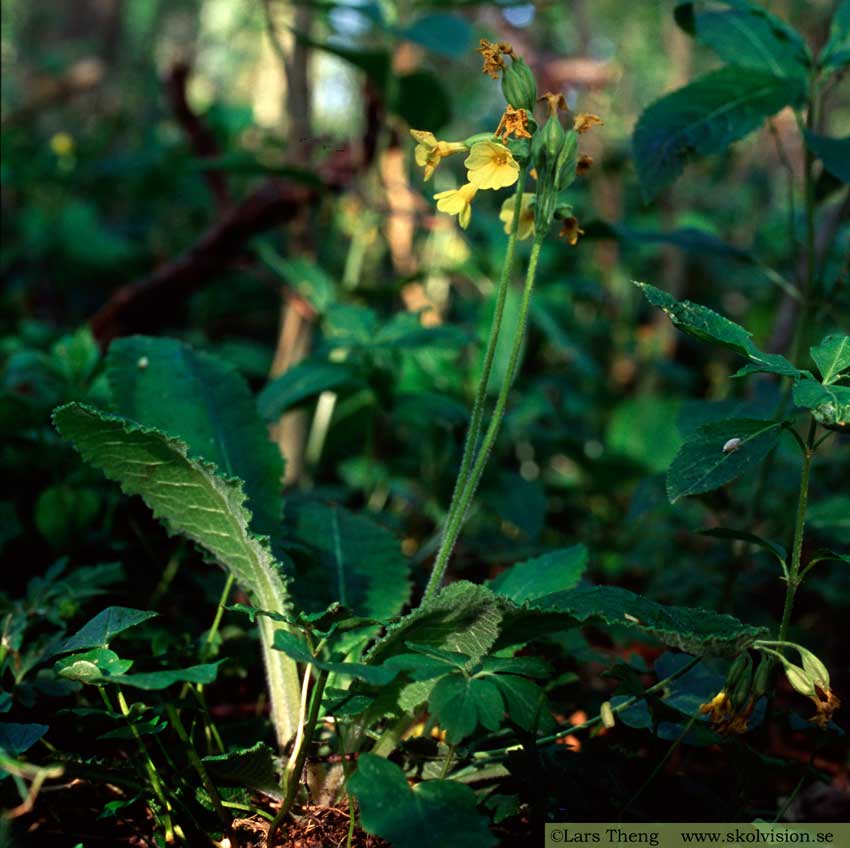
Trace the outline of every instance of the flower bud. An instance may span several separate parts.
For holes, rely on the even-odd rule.
[[[556,159],[554,177],[556,189],[560,191],[564,190],[574,181],[576,174],[576,167],[578,136],[575,131],[570,131],[565,134]]]
[[[510,67],[505,67],[502,78],[502,89],[506,102],[517,108],[522,108],[532,113],[536,102],[537,92],[535,79],[528,65],[520,58],[513,57]]]
[[[816,693],[814,684],[808,674],[801,668],[787,661],[784,664],[784,670],[788,681],[793,688],[799,693],[808,697],[814,697]]]
[[[532,152],[537,169],[541,175],[554,167],[563,146],[565,133],[557,117],[552,115],[547,121],[540,132],[535,134],[532,146]]]
[[[739,655],[730,666],[726,676],[724,687],[727,691],[732,691],[751,668],[752,664],[748,651]]]
[[[752,691],[755,698],[763,697],[769,691],[773,674],[774,664],[773,660],[769,657],[763,655],[755,672],[754,677]]]
[[[607,728],[613,728],[615,725],[615,719],[612,707],[610,701],[606,701],[601,704],[600,711],[600,717],[603,725]]]
[[[828,670],[821,660],[811,652],[800,646],[796,646],[801,656],[803,669],[814,684],[822,689],[829,689],[830,685],[830,678]]]

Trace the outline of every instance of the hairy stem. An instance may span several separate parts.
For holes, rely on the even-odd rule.
[[[447,566],[474,495],[482,476],[499,431],[507,403],[508,394],[518,369],[518,363],[527,324],[529,307],[543,238],[537,235],[531,252],[517,327],[514,333],[514,341],[507,370],[487,429],[466,480],[462,481],[462,487],[455,510],[450,515],[433,570],[422,601],[428,601],[440,588]]]

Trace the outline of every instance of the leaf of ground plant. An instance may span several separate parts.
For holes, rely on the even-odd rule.
[[[85,460],[119,483],[127,495],[139,495],[171,532],[183,534],[199,545],[230,570],[239,585],[249,593],[256,607],[289,613],[289,601],[282,576],[265,539],[254,536],[249,529],[250,514],[244,506],[245,497],[240,481],[220,477],[209,463],[189,458],[186,444],[157,431],[84,405],[72,403],[54,410],[53,421],[62,435],[74,444]],[[283,654],[271,650],[275,623],[262,616],[257,624],[265,647],[264,656],[270,689],[277,693],[275,703],[287,716],[275,714],[274,719],[282,745],[287,742],[297,716],[300,687],[296,664]]]
[[[640,116],[633,134],[633,150],[644,199],[648,202],[663,188],[673,182],[681,173],[685,164],[695,157],[721,153],[732,143],[744,137],[785,106],[799,101],[804,89],[770,73],[750,68],[730,66],[707,73],[685,86],[655,101]]]
[[[548,708],[546,696],[542,689],[534,682],[513,674],[498,674],[489,678],[498,687],[504,698],[508,714],[512,721],[525,730],[530,732],[534,731],[547,732],[555,723]]]
[[[586,547],[581,544],[549,552],[535,558],[515,564],[498,575],[487,583],[490,589],[497,594],[507,597],[519,604],[550,594],[572,588],[577,585],[587,567],[588,553]]]
[[[704,425],[688,438],[674,460],[667,474],[667,490],[670,501],[674,502],[681,497],[711,491],[731,481],[760,463],[777,443],[784,423],[773,420],[733,419]]]
[[[439,680],[433,688],[429,698],[429,711],[441,728],[446,731],[446,740],[454,746],[472,734],[479,724],[490,730],[498,730],[506,708],[500,690],[491,679],[480,677],[469,677],[464,674],[450,674]]]
[[[365,657],[368,663],[379,664],[394,654],[407,652],[406,643],[431,646],[468,655],[472,663],[486,654],[497,638],[501,616],[496,598],[488,588],[465,581],[457,581],[444,588],[433,599],[387,627],[386,633],[374,644]]]
[[[87,683],[105,676],[124,674],[132,667],[133,661],[120,659],[116,652],[103,648],[97,648],[86,652],[63,658],[54,664],[54,671],[61,677]]]
[[[236,749],[224,754],[204,757],[203,761],[215,782],[228,786],[240,786],[260,791],[273,797],[280,797],[281,793],[278,781],[273,750],[263,742],[257,742],[253,747]]]
[[[794,28],[766,10],[744,0],[722,0],[709,2],[697,0],[694,2],[680,2],[675,9],[676,20],[683,29],[728,62],[740,66],[768,72],[778,77],[787,77],[791,84],[801,87],[806,86],[811,65],[811,54],[806,42]]]
[[[487,848],[496,844],[496,839],[489,831],[487,819],[476,810],[476,795],[469,787],[455,781],[443,780],[424,781],[411,788],[401,768],[381,757],[366,753],[359,757],[357,770],[347,784],[359,802],[363,827],[369,832],[385,839],[397,848]]]
[[[366,516],[355,514],[340,506],[312,501],[293,501],[288,507],[287,526],[296,539],[309,549],[309,558],[294,557],[297,577],[294,588],[300,607],[312,611],[320,611],[337,601],[357,615],[378,619],[388,619],[398,615],[410,596],[409,562],[402,552],[399,540],[389,531]]]
[[[54,654],[98,648],[106,648],[114,637],[135,626],[157,616],[155,612],[117,606],[113,606],[103,610],[95,616],[78,631],[63,641],[56,650]]]
[[[104,683],[113,683],[117,685],[151,691],[161,690],[177,683],[188,683],[204,685],[209,685],[215,681],[219,667],[224,660],[220,660],[213,663],[200,664],[183,669],[166,670],[131,674],[122,674],[102,677],[99,682]]]
[[[850,336],[839,334],[832,334],[823,338],[818,345],[810,348],[810,353],[818,368],[824,385],[828,385],[836,381],[839,375],[850,367]],[[850,158],[850,150],[847,157]]]
[[[754,344],[751,334],[745,328],[704,306],[687,301],[678,301],[666,292],[646,283],[634,281],[651,304],[662,309],[674,325],[680,330],[701,340],[721,345],[748,358],[750,362],[739,374],[761,371],[799,378],[804,373],[795,368],[786,358],[778,354],[769,354],[762,351]]]
[[[546,597],[533,602],[533,609],[553,610],[568,614],[581,624],[596,621],[608,626],[621,626],[644,633],[670,646],[695,655],[712,655],[735,656],[767,633],[766,628],[744,624],[734,617],[701,609],[660,604],[622,588],[610,586],[586,586]]]
[[[211,354],[195,350],[175,339],[134,336],[116,340],[111,344],[106,360],[106,371],[112,394],[115,411],[128,418],[181,440],[188,446],[190,458],[211,462],[225,478],[237,477],[243,481],[248,507],[252,515],[250,525],[253,532],[274,537],[279,531],[282,514],[281,485],[284,464],[277,446],[270,441],[267,427],[258,414],[256,403],[244,379],[229,363]]]
[[[310,358],[299,363],[268,383],[257,397],[259,411],[264,420],[268,422],[276,421],[284,412],[305,401],[313,399],[323,392],[336,389],[350,383],[356,382],[356,376],[350,366],[317,358]]]
[[[1,722],[0,727],[0,750],[13,757],[17,756],[25,752],[44,736],[50,726],[34,723],[21,723]]]

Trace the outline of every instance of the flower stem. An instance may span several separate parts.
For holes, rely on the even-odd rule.
[[[444,577],[448,562],[455,545],[473,497],[482,476],[499,431],[506,407],[508,394],[518,369],[518,363],[527,324],[528,314],[543,237],[536,236],[531,252],[517,327],[514,334],[514,341],[507,370],[486,432],[466,478],[459,475],[456,489],[460,492],[454,509],[450,511],[443,538],[430,579],[423,597],[423,602],[427,601],[438,591]]]
[[[796,592],[800,584],[801,557],[804,534],[811,464],[814,452],[814,440],[818,424],[812,419],[807,440],[803,452],[803,461],[801,473],[799,496],[792,547],[792,553],[788,576],[783,612],[778,637],[778,641],[786,641]]]

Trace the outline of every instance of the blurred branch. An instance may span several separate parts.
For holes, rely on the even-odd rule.
[[[187,62],[177,62],[171,67],[166,80],[167,91],[174,116],[186,135],[196,156],[202,159],[213,159],[220,155],[219,147],[212,132],[191,109],[187,96],[187,85],[191,71]],[[232,203],[225,175],[220,171],[205,169],[203,173],[204,178],[219,210],[227,209]]]

